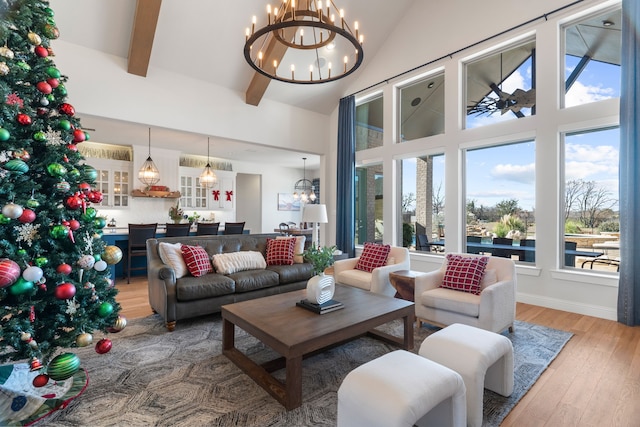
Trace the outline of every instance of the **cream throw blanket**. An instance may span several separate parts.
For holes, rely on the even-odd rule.
[[[261,252],[253,251],[241,251],[239,252],[226,253],[220,254],[216,254],[212,256],[212,263],[217,273],[224,274],[229,274],[241,271],[259,269],[266,269],[266,262]]]

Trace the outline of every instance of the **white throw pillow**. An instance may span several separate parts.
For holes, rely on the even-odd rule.
[[[294,263],[304,263],[304,259],[302,255],[298,255],[304,253],[306,237],[303,235],[299,236],[295,236],[296,240],[294,248]],[[290,238],[290,236],[280,236],[275,239],[285,239]]]
[[[212,256],[212,263],[217,273],[224,274],[229,274],[241,271],[249,270],[262,269],[266,269],[266,262],[262,253],[255,251],[242,251],[238,252],[216,254]]]
[[[177,279],[185,276],[189,273],[181,251],[182,244],[178,243],[172,244],[164,242],[160,242],[158,246],[158,252],[160,257],[164,264],[168,265],[173,268]]]

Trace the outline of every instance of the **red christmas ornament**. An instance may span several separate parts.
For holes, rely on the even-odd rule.
[[[76,145],[74,144],[68,144],[67,147],[70,151],[75,152],[79,151],[78,150]]]
[[[40,374],[35,377],[34,378],[32,382],[33,386],[37,388],[45,386],[49,381],[49,376],[45,374]]]
[[[54,292],[55,297],[58,299],[64,300],[73,298],[76,292],[75,286],[71,283],[66,282],[57,286]]]
[[[73,220],[70,220],[68,225],[71,230],[74,231],[78,230],[79,229],[81,225],[79,221],[75,219],[71,219]]]
[[[49,78],[48,80],[47,78],[47,83],[54,89],[59,86],[59,80],[56,78]]]
[[[13,284],[21,274],[20,266],[15,262],[9,259],[5,258],[0,260],[0,288],[3,288]]]
[[[37,115],[40,116],[44,116],[48,114],[49,112],[50,111],[46,108],[44,108],[40,107],[42,108],[37,108]]]
[[[65,201],[65,205],[70,209],[74,210],[79,209],[82,205],[82,200],[79,196],[75,195],[74,195],[67,197]]]
[[[104,338],[97,342],[95,348],[96,352],[100,354],[104,354],[110,351],[112,347],[112,341],[108,339]]]
[[[73,106],[72,105],[67,103],[64,103],[60,105],[59,110],[60,113],[70,116],[72,116],[75,114],[75,110]]]
[[[82,194],[88,194],[91,190],[91,185],[85,182],[81,182],[83,183],[78,184],[78,188]]]
[[[89,192],[87,196],[90,202],[94,203],[98,203],[102,202],[103,198],[103,194],[101,192],[97,191],[91,191],[93,192]]]
[[[85,141],[86,137],[85,132],[80,129],[75,129],[73,132],[73,142],[75,142],[76,143]]]
[[[64,263],[62,264],[61,264],[56,268],[56,272],[60,273],[61,274],[67,275],[71,274],[72,270],[72,266],[68,264]]]
[[[24,126],[30,125],[32,122],[31,117],[26,114],[22,113],[21,113],[16,116],[16,121],[17,119],[18,123]]]
[[[46,94],[50,94],[52,91],[52,87],[49,83],[45,81],[41,81],[36,84],[36,87],[41,93]]]
[[[34,51],[36,55],[43,58],[49,56],[49,51],[44,47],[40,45],[35,47]]]
[[[48,56],[55,56],[55,55],[52,48],[50,46],[46,48],[48,49],[47,50]]]
[[[31,223],[36,219],[36,215],[34,211],[30,209],[24,209],[22,215],[17,219],[22,223]]]

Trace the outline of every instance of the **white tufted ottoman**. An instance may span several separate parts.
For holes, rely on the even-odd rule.
[[[426,338],[421,345],[419,352],[421,356],[452,369],[461,375],[466,386],[467,414],[467,425],[473,427],[482,425],[483,417],[483,399],[484,387],[504,396],[509,396],[513,392],[514,382],[513,349],[511,341],[503,335],[477,328],[461,324],[452,324]]]
[[[460,375],[450,369],[404,350],[397,350],[366,363],[356,368],[345,377],[338,391],[337,427],[385,427],[438,426],[462,427],[466,425],[466,405],[464,384]]]

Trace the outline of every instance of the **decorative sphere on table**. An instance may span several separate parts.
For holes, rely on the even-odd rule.
[[[104,338],[97,342],[95,347],[95,351],[100,354],[104,354],[110,351],[112,347],[112,341],[108,339]]]
[[[123,255],[121,249],[114,245],[110,245],[105,247],[104,252],[102,255],[102,259],[111,265],[116,264],[121,261]]]
[[[117,333],[121,331],[125,328],[127,324],[127,320],[125,316],[123,315],[118,315],[118,317],[114,323],[111,327],[107,328],[108,331],[112,333]]]

